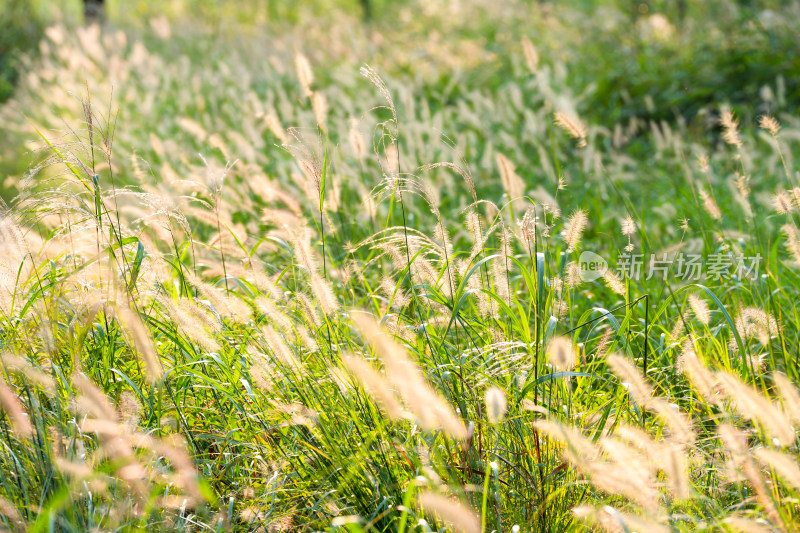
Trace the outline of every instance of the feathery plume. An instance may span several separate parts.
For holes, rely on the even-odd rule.
[[[516,174],[515,167],[511,161],[507,157],[498,152],[496,159],[500,170],[501,181],[509,199],[513,202],[515,207],[521,205],[521,198],[525,192],[525,185],[522,179]]]
[[[646,405],[652,397],[652,389],[639,372],[627,359],[620,355],[616,354],[610,354],[606,359],[613,372],[621,381],[631,396],[641,405]]]
[[[588,217],[584,211],[580,209],[577,209],[568,220],[568,226],[565,233],[564,239],[568,246],[567,253],[573,252],[579,244],[588,221]]]
[[[262,330],[263,335],[267,344],[277,358],[279,360],[294,371],[301,374],[306,371],[302,363],[295,355],[292,351],[286,344],[278,333],[270,326],[265,326]]]
[[[627,359],[617,354],[610,354],[606,359],[612,370],[623,383],[629,393],[637,403],[653,412],[666,423],[670,430],[671,438],[679,444],[690,444],[696,439],[690,423],[686,416],[663,399],[658,397],[654,397],[652,388],[636,367]]]
[[[709,159],[707,155],[697,155],[697,162],[700,169],[704,174],[708,174],[710,170]]]
[[[591,440],[586,438],[578,431],[570,427],[553,420],[540,420],[534,423],[537,430],[557,440],[567,444],[563,452],[564,457],[582,469],[599,457],[600,453],[599,449]]]
[[[780,129],[780,125],[778,121],[772,116],[766,115],[762,115],[759,119],[759,126],[763,129],[767,130],[772,136],[777,136]]]
[[[96,420],[117,423],[119,418],[117,413],[102,390],[83,374],[74,373],[72,377],[72,381],[75,387],[80,391],[81,395],[78,399],[77,407],[83,412],[91,416]]]
[[[479,518],[474,511],[465,504],[454,499],[440,494],[428,491],[424,491],[419,494],[417,500],[418,504],[423,511],[430,516],[448,525],[455,533],[480,533],[481,527]]]
[[[700,189],[699,192],[700,197],[703,202],[703,206],[707,213],[715,220],[720,220],[722,216],[721,212],[716,202],[704,189]]]
[[[775,438],[782,446],[789,446],[793,444],[796,438],[796,434],[786,413],[758,392],[735,376],[724,371],[720,371],[715,374],[720,382],[726,395],[739,414],[752,421],[759,423],[771,437]]]
[[[367,154],[366,145],[362,134],[359,128],[359,123],[357,119],[351,117],[350,121],[349,140],[351,148],[356,159],[361,160],[365,158]]]
[[[621,225],[621,231],[622,235],[627,236],[633,236],[636,232],[636,224],[632,217],[626,216]]]
[[[695,317],[704,325],[708,325],[710,321],[710,312],[707,303],[701,298],[695,294],[689,294],[688,301]]]
[[[709,403],[715,405],[720,405],[721,401],[718,391],[719,385],[719,381],[713,373],[707,369],[705,365],[699,360],[693,348],[691,340],[687,340],[684,344],[678,362],[678,366],[681,371],[686,374],[692,387]]]
[[[739,334],[743,339],[750,338],[757,338],[762,345],[767,345],[770,339],[779,333],[779,324],[771,314],[756,307],[747,307],[740,309],[735,320],[735,326]]]
[[[279,139],[282,144],[289,144],[290,140],[288,135],[281,124],[279,118],[273,113],[264,116],[264,121],[270,131]]]
[[[575,366],[577,359],[577,355],[572,342],[569,338],[558,336],[552,339],[549,344],[547,349],[547,353],[550,364],[559,371],[566,371],[570,370]]]
[[[775,210],[778,214],[786,214],[793,209],[793,205],[792,198],[789,193],[785,191],[781,191],[772,196],[772,203]]]
[[[574,261],[570,261],[565,268],[565,282],[567,287],[571,289],[580,286],[583,280],[582,277],[582,272],[579,264]]]
[[[742,146],[742,142],[739,134],[738,127],[739,123],[731,109],[726,109],[721,112],[720,123],[723,128],[723,138],[727,144],[738,147]]]
[[[314,81],[312,68],[310,63],[306,56],[299,52],[295,55],[295,66],[298,78],[302,91],[304,97],[311,97],[313,93],[311,87]]]
[[[400,419],[403,415],[403,409],[390,386],[383,376],[368,363],[361,358],[353,354],[344,354],[343,360],[346,366],[368,393],[388,416],[393,419]]]
[[[784,374],[774,373],[773,376],[778,392],[783,404],[783,410],[792,420],[800,428],[800,394],[790,380]]]
[[[591,477],[594,484],[602,490],[630,498],[649,510],[654,511],[658,509],[659,492],[656,487],[653,471],[639,455],[627,452],[632,448],[605,438],[603,447],[607,455],[611,455],[612,461],[602,461],[600,451],[596,445],[577,430],[553,421],[544,420],[534,423],[537,430],[566,444],[563,456]],[[623,458],[625,462],[624,469],[619,461]]]
[[[676,500],[687,500],[690,496],[687,457],[684,447],[679,445],[668,445],[659,447],[656,459],[658,467],[662,470],[668,479],[670,493]]]
[[[794,224],[785,224],[781,228],[786,237],[785,242],[788,249],[793,259],[796,263],[800,263],[800,232]]]
[[[669,533],[671,529],[653,520],[646,517],[620,511],[610,506],[605,506],[601,508],[586,505],[577,507],[573,509],[574,516],[580,520],[585,521],[608,533],[621,533],[631,531],[659,533]]]
[[[535,74],[538,70],[539,59],[539,55],[536,48],[528,37],[522,37],[522,45],[524,57],[526,65],[531,72]]]
[[[558,111],[554,115],[555,119],[554,124],[563,129],[566,133],[577,141],[577,147],[583,147],[587,146],[586,138],[589,130],[576,118],[566,113]]]
[[[497,387],[488,387],[485,392],[485,402],[487,418],[491,424],[496,424],[502,421],[505,415],[507,407],[507,401],[505,393],[503,390]]]
[[[33,428],[30,423],[28,417],[18,399],[10,387],[4,383],[0,381],[0,407],[6,413],[14,431],[19,437],[25,438],[33,435]]]
[[[718,435],[720,439],[730,453],[734,467],[743,472],[755,491],[757,499],[764,509],[769,518],[777,524],[782,524],[782,520],[775,506],[761,474],[749,457],[746,436],[740,431],[729,424],[721,424],[718,428]],[[788,530],[783,526],[782,531]]]
[[[785,482],[796,490],[800,490],[800,467],[793,456],[785,453],[770,449],[760,447],[753,451],[757,461],[766,467],[772,468]]]
[[[615,293],[619,295],[624,296],[626,291],[625,285],[613,271],[609,269],[606,269],[603,275],[604,280],[608,288]]]
[[[163,370],[159,356],[149,332],[141,318],[137,313],[126,307],[116,308],[116,314],[124,330],[128,335],[132,341],[133,346],[140,357],[145,363],[147,374],[151,381],[157,381],[163,374]]]
[[[310,276],[310,284],[315,297],[325,315],[330,315],[339,309],[339,305],[336,296],[329,282],[315,273]]]
[[[442,429],[456,439],[464,439],[468,434],[463,422],[453,411],[449,404],[435,391],[428,385],[418,367],[408,356],[405,349],[399,345],[386,334],[374,319],[365,313],[355,312],[350,315],[360,332],[383,361],[391,380],[407,405],[417,418],[420,426],[427,430]]]
[[[328,105],[325,96],[319,91],[312,92],[311,98],[312,110],[318,127],[322,130],[326,130],[326,121],[328,110]]]

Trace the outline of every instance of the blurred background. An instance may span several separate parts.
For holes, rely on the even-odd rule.
[[[757,101],[765,106],[776,106],[775,95],[761,89],[778,83],[785,96],[797,101],[800,69],[800,34],[797,30],[798,2],[770,0],[647,0],[576,0],[562,3],[542,0],[514,0],[500,3],[478,0],[392,2],[385,0],[309,0],[300,2],[260,0],[134,1],[112,0],[5,0],[0,7],[0,20],[4,29],[0,37],[0,99],[8,99],[20,74],[20,55],[34,53],[46,26],[58,23],[71,27],[101,20],[114,27],[146,29],[154,17],[166,17],[170,22],[213,34],[244,37],[241,33],[276,36],[299,31],[310,41],[319,41],[338,61],[346,58],[334,53],[350,46],[348,52],[365,59],[378,53],[388,53],[398,39],[418,44],[419,49],[409,49],[405,61],[394,57],[394,74],[410,71],[415,61],[431,62],[441,76],[453,62],[462,68],[482,70],[474,75],[501,84],[506,68],[504,49],[516,46],[524,35],[531,36],[542,55],[559,57],[572,67],[571,85],[575,90],[591,92],[584,109],[608,122],[631,115],[671,118],[693,116],[708,102],[725,97],[733,103]],[[436,57],[436,50],[454,37],[465,46],[452,46],[447,50],[453,57]],[[352,37],[364,33],[369,37],[369,46],[357,47]],[[330,42],[344,36],[345,42]]]

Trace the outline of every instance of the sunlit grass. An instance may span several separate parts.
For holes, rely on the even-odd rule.
[[[616,125],[592,123],[570,90],[564,60],[524,40],[508,52],[509,76],[487,89],[470,87],[470,77],[402,76],[402,50],[369,68],[341,49],[300,51],[277,39],[264,55],[157,19],[149,32],[50,27],[35,66],[0,113],[0,124],[38,154],[28,175],[5,180],[16,196],[0,220],[0,347],[4,370],[0,388],[0,516],[10,530],[209,530],[490,531],[563,531],[594,525],[608,531],[793,531],[798,524],[798,355],[797,264],[800,252],[794,165],[797,119],[788,114],[744,121],[718,101],[723,137],[680,124],[636,119]],[[616,271],[627,253],[642,255],[641,275]],[[586,251],[595,252],[611,269],[586,273]],[[471,68],[443,48],[434,63]],[[698,276],[684,276],[688,256],[698,258]]]

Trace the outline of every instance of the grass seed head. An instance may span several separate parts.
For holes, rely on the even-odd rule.
[[[455,533],[481,533],[481,524],[479,518],[476,513],[465,504],[444,495],[428,491],[422,491],[417,498],[417,502],[421,509],[428,515],[448,525]]]
[[[608,288],[615,293],[621,296],[624,296],[626,292],[626,288],[624,283],[620,279],[612,270],[606,269],[603,275],[604,280]]]
[[[486,416],[490,423],[494,424],[498,424],[504,419],[507,407],[507,401],[505,393],[503,390],[497,387],[488,387],[485,392],[485,396]]]
[[[538,72],[539,56],[538,51],[531,41],[526,37],[522,37],[522,45],[525,62],[528,69],[534,74]]]
[[[582,210],[578,209],[570,216],[565,234],[564,239],[567,244],[567,253],[573,252],[579,246],[582,236],[587,224],[588,220],[586,213]]]
[[[704,325],[708,325],[710,321],[710,312],[707,303],[701,298],[695,294],[689,294],[688,300],[693,313],[698,320]]]
[[[739,132],[739,124],[731,109],[724,109],[721,114],[720,119],[720,123],[723,128],[723,138],[727,144],[738,147],[743,145]]]
[[[548,358],[551,365],[559,371],[567,371],[573,369],[577,362],[577,354],[570,339],[565,337],[558,336],[553,338],[550,342],[547,351]]]
[[[33,434],[33,428],[26,413],[17,397],[9,386],[0,381],[0,407],[6,414],[11,423],[12,428],[19,438],[27,438]]]
[[[587,142],[586,138],[588,134],[588,129],[575,117],[563,112],[559,111],[554,114],[554,121],[555,125],[563,129],[568,135],[576,140],[577,147],[587,147]]]
[[[759,126],[769,132],[773,136],[777,136],[780,129],[780,125],[778,121],[773,116],[767,115],[762,115],[759,119]]]
[[[309,61],[306,56],[299,52],[295,56],[295,67],[299,83],[304,97],[311,97],[313,93],[311,86],[313,85],[314,79],[313,72]]]

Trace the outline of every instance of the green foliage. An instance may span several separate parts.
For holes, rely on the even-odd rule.
[[[0,7],[0,27],[4,28],[0,36],[0,103],[11,97],[18,74],[16,60],[17,54],[34,48],[42,34],[42,24],[35,11],[31,2],[24,0],[9,0]]]
[[[690,121],[700,112],[709,112],[715,103],[724,102],[750,109],[755,113],[793,110],[800,97],[800,86],[797,81],[800,65],[795,51],[800,45],[800,38],[794,21],[796,6],[780,11],[744,9],[731,7],[732,14],[719,7],[709,8],[697,18],[682,23],[676,19],[641,17],[634,24],[621,18],[605,28],[582,27],[585,38],[580,57],[588,59],[575,66],[576,78],[586,86],[593,84],[597,86],[584,104],[585,112],[605,124],[629,121],[632,117],[672,121],[677,117]]]

